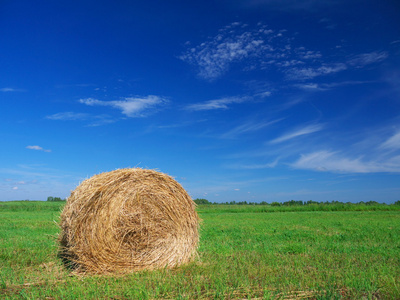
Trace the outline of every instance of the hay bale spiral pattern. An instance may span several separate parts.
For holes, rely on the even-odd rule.
[[[152,170],[135,168],[131,169],[121,169],[96,175],[82,182],[70,195],[61,215],[60,253],[64,260],[70,263],[76,272],[85,272],[101,274],[119,272],[123,273],[146,269],[153,269],[167,267],[174,267],[191,261],[196,251],[199,239],[198,232],[199,219],[195,209],[195,204],[181,185],[168,175]]]

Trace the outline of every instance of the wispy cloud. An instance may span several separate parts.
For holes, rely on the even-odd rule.
[[[295,48],[294,52],[295,52],[298,58],[304,60],[313,60],[322,58],[322,54],[318,51],[307,50],[305,47],[297,47],[299,48]],[[300,63],[303,63],[301,60]],[[298,64],[297,62],[296,64]]]
[[[260,164],[233,164],[227,165],[227,168],[234,169],[249,170],[266,169],[275,168],[277,165],[279,161],[279,158],[277,158],[273,161],[268,163]]]
[[[310,125],[300,128],[294,130],[286,133],[279,137],[269,142],[272,144],[275,144],[290,140],[292,139],[300,136],[310,134],[319,131],[323,129],[323,126],[320,124],[313,124],[315,125]]]
[[[307,151],[307,147],[302,149],[303,154],[298,154],[299,158],[294,163],[290,164],[293,168],[320,171],[346,173],[372,173],[385,172],[400,173],[400,129],[389,134],[389,128],[380,128],[373,130],[369,130],[361,141],[348,145],[340,151],[327,150],[325,149],[314,151]]]
[[[262,91],[264,92],[260,92],[256,94],[254,95],[261,98],[263,98],[270,97],[272,93],[269,91]]]
[[[316,77],[322,76],[339,72],[347,69],[347,68],[346,64],[342,63],[335,63],[333,64],[322,64],[324,65],[318,67],[294,68],[289,69],[286,71],[287,75],[287,78],[291,80],[303,80],[312,79]]]
[[[22,92],[26,90],[20,89],[18,89],[7,87],[3,88],[0,88],[0,92]]]
[[[109,115],[96,115],[91,118],[91,123],[90,123],[86,126],[91,127],[103,126],[104,125],[113,123],[117,121],[116,119],[112,119]]]
[[[350,59],[349,59],[347,63],[352,66],[359,68],[363,67],[366,65],[383,61],[384,60],[388,57],[388,53],[384,51],[374,51],[374,52],[359,54],[354,56]]]
[[[228,98],[224,98],[206,101],[204,102],[187,105],[184,109],[192,111],[211,110],[222,109],[227,109],[229,108],[229,104],[240,103],[251,100],[251,97],[226,97]]]
[[[29,145],[25,147],[27,148],[26,149],[41,151],[47,152],[51,152],[51,150],[45,149],[37,145]]]
[[[303,155],[294,163],[293,162],[292,167],[300,169],[308,169],[318,171],[324,171],[344,173],[362,173],[385,172],[400,172],[400,156],[396,156],[386,160],[381,161],[371,160],[363,160],[362,157],[354,158],[349,158],[344,156],[337,152],[323,150]]]
[[[384,143],[381,144],[380,148],[398,150],[396,149],[400,149],[400,130],[398,131],[384,142]]]
[[[367,65],[380,62],[384,60],[388,57],[388,53],[384,51],[373,51],[375,52],[365,53],[355,55],[351,58],[345,62],[333,63],[330,64],[322,63],[322,65],[317,67],[306,67],[302,68],[296,67],[287,69],[287,78],[293,80],[305,80],[312,79],[316,77],[323,76],[340,72],[349,69],[350,67],[357,68],[361,68]],[[315,56],[316,59],[320,57]]]
[[[87,121],[91,122],[86,126],[91,127],[95,127],[104,125],[116,122],[116,120],[111,118],[109,115],[93,115],[85,113],[65,112],[61,112],[63,113],[58,113],[51,115],[46,116],[45,118],[50,120],[63,121]]]
[[[199,69],[199,76],[203,78],[212,80],[217,78],[227,71],[232,63],[238,62],[251,57],[276,57],[273,53],[277,50],[270,46],[269,43],[273,38],[281,37],[282,33],[276,33],[272,30],[261,24],[256,28],[252,30],[248,29],[246,24],[235,22],[220,30],[219,34],[211,38],[197,46],[189,49],[179,57],[182,60],[197,66]],[[251,69],[252,67],[246,66]]]
[[[374,83],[377,81],[361,81],[353,80],[351,81],[334,82],[330,83],[301,83],[295,84],[292,86],[308,91],[323,91],[334,88],[339,87],[353,85],[357,85]]]
[[[179,58],[197,67],[199,76],[204,79],[214,80],[226,73],[233,65],[238,66],[243,71],[261,70],[268,71],[272,68],[284,74],[288,80],[297,81],[309,80],[317,77],[330,75],[350,69],[361,68],[367,65],[383,61],[389,56],[387,51],[375,51],[339,58],[335,61],[327,62],[322,53],[318,50],[308,49],[303,46],[295,46],[295,37],[285,30],[273,30],[260,23],[253,27],[243,23],[235,22],[221,29],[217,35],[196,46],[188,48]]]
[[[326,29],[332,30],[336,28],[337,26],[337,24],[333,23],[332,22],[330,19],[326,18],[322,18],[319,22],[319,23],[324,24]]]
[[[162,97],[153,95],[142,97],[126,97],[121,100],[111,101],[102,101],[97,99],[91,98],[80,99],[79,102],[86,105],[91,106],[109,106],[120,110],[125,115],[129,117],[142,117],[147,115],[150,113],[150,109],[154,109],[154,108],[164,104],[167,102],[167,99]]]
[[[323,87],[322,86],[321,84],[313,83],[304,83],[300,84],[295,84],[294,86],[300,89],[308,91],[322,91],[327,89]]]
[[[278,119],[276,120],[260,122],[255,122],[253,121],[242,124],[236,127],[221,135],[221,138],[226,138],[228,139],[235,138],[240,135],[251,132],[257,131],[262,129],[279,122],[284,119]]]
[[[63,113],[58,113],[51,115],[46,116],[47,119],[54,120],[84,120],[88,119],[89,115],[89,114],[84,113],[66,112],[61,112]]]

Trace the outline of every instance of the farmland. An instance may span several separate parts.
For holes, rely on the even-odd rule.
[[[123,276],[73,276],[63,266],[57,255],[57,235],[59,231],[57,224],[63,202],[22,202],[0,202],[0,298],[11,299],[255,299],[400,299],[400,206],[374,206],[344,211],[343,207],[324,209],[317,206],[295,207],[199,205],[197,210],[202,220],[199,254],[195,262],[179,268],[140,272]]]

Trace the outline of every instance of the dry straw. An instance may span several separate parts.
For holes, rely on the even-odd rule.
[[[152,269],[177,266],[191,261],[196,251],[199,239],[198,232],[199,219],[195,209],[195,204],[181,185],[168,175],[152,170],[135,168],[131,169],[121,169],[96,175],[82,182],[71,194],[61,215],[60,254],[64,261],[77,272],[86,272],[98,274],[117,273],[124,273],[146,269]]]

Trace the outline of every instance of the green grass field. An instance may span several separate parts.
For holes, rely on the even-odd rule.
[[[202,219],[199,257],[194,263],[175,269],[166,269],[150,272],[140,272],[123,276],[91,276],[81,277],[73,276],[63,266],[57,255],[56,237],[59,230],[57,223],[63,203],[41,202],[0,202],[0,299],[7,299],[304,299],[400,299],[400,207],[390,210],[374,209],[355,211],[321,211],[301,208],[288,211],[259,206],[199,206],[198,211]]]

